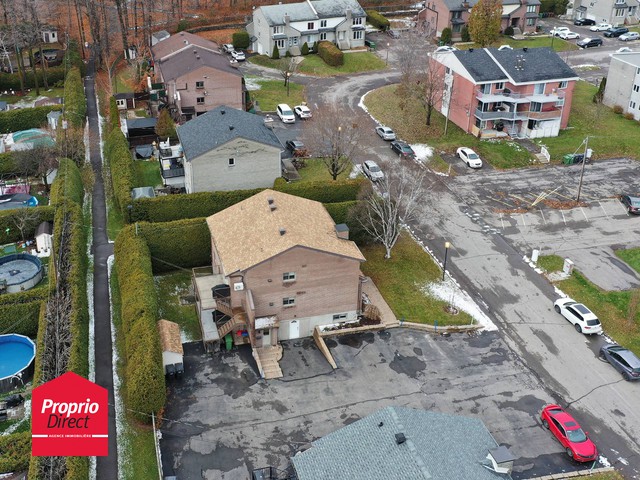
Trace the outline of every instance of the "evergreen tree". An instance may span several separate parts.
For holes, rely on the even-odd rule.
[[[160,113],[156,124],[155,131],[159,138],[164,141],[167,137],[171,139],[176,139],[177,137],[176,129],[175,124],[172,119],[167,109],[163,109]]]

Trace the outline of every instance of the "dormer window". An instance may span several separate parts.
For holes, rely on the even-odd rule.
[[[284,26],[274,26],[273,29],[273,33],[276,34],[283,34],[284,32]]]
[[[353,21],[353,25],[362,25],[362,21],[363,21],[362,17],[355,17],[351,20]]]
[[[327,26],[327,20],[321,20],[320,23],[320,28],[326,28]]]
[[[308,22],[307,26],[307,30],[314,30],[314,22]]]

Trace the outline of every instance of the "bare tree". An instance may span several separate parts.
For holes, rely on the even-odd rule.
[[[13,223],[20,232],[22,240],[23,241],[27,240],[26,239],[25,233],[34,227],[39,218],[39,214],[34,208],[25,206],[16,210],[12,218]]]
[[[422,105],[425,109],[426,113],[426,126],[431,125],[431,116],[435,106],[442,100],[444,85],[444,66],[430,57],[424,67],[417,72],[413,84],[413,95]]]
[[[400,80],[397,92],[400,99],[400,108],[403,109],[406,102],[410,101],[412,86],[415,80],[416,73],[419,71],[418,66],[420,61],[415,52],[420,51],[424,42],[418,36],[416,31],[412,29],[399,45],[396,51],[400,74]]]
[[[414,164],[409,165],[399,162],[385,164],[385,177],[377,182],[377,188],[368,190],[362,199],[364,206],[363,212],[358,218],[363,228],[374,240],[383,244],[386,251],[385,258],[391,258],[391,252],[397,241],[402,230],[402,225],[412,220],[418,206],[418,201],[424,193],[424,183],[425,171]]]
[[[287,87],[291,78],[297,71],[298,63],[295,57],[286,57],[278,60],[278,69],[280,73],[284,80],[284,86]]]
[[[359,147],[359,140],[361,136],[361,131],[356,124],[351,122],[347,116],[337,110],[335,104],[317,112],[313,121],[305,125],[304,137],[305,141],[313,155],[322,159],[333,180],[337,180],[340,174],[351,168],[353,155]]]

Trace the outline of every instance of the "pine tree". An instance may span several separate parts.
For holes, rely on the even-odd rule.
[[[277,46],[277,45],[274,44],[274,46],[271,59],[278,60],[280,57],[279,50]]]
[[[167,137],[171,139],[176,139],[177,135],[175,125],[167,109],[163,109],[159,115],[158,120],[156,124],[155,131],[158,136],[162,140],[166,139]]]

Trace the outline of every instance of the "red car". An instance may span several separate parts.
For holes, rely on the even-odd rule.
[[[544,407],[541,414],[541,420],[544,427],[550,430],[565,449],[569,457],[579,462],[583,462],[594,461],[598,456],[597,448],[587,435],[581,428],[575,419],[565,411],[561,406],[551,404]]]

